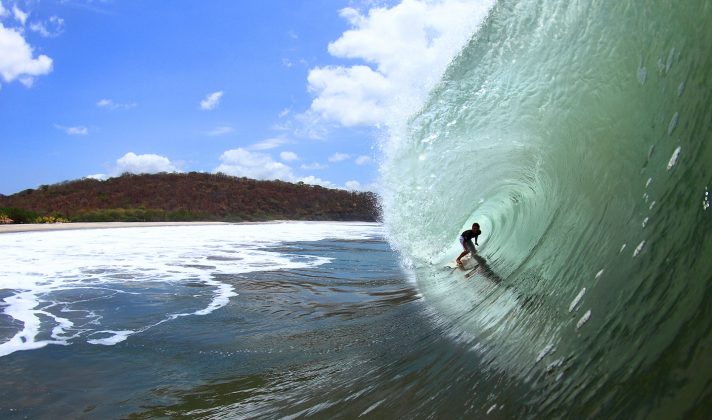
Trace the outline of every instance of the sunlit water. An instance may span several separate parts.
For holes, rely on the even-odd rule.
[[[417,291],[399,267],[398,260],[383,239],[380,225],[352,223],[278,223],[270,224],[137,228],[6,234],[0,237],[0,277],[2,284],[0,399],[0,415],[24,417],[84,416],[102,418],[142,413],[146,415],[286,413],[321,405],[326,391],[352,394],[360,390],[348,386],[348,381],[383,367],[380,358],[398,355],[408,331],[401,328],[420,321],[405,314],[416,312]],[[345,374],[355,368],[357,377]]]
[[[11,234],[0,236],[0,364],[0,414],[4,417],[154,417],[177,416],[223,418],[262,416],[497,418],[707,418],[712,408],[712,286],[712,227],[709,190],[712,186],[712,71],[712,3],[708,1],[502,1],[453,62],[420,111],[406,121],[391,120],[382,144],[381,183],[384,224],[299,223]],[[459,253],[457,235],[476,220],[483,229],[475,275],[466,280],[461,271],[444,268]]]

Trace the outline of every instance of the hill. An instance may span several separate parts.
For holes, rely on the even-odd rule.
[[[375,221],[378,217],[376,198],[373,193],[352,192],[299,183],[295,184],[281,181],[262,181],[225,175],[190,172],[183,174],[149,174],[138,175],[128,174],[102,181],[86,179],[65,182],[53,185],[45,185],[8,196],[0,196],[0,219],[4,213],[16,222],[32,222],[39,216],[61,217],[73,221],[234,221],[301,220]]]

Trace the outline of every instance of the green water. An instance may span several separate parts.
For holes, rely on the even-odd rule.
[[[528,399],[534,413],[562,414],[574,409],[587,415],[626,413],[639,417],[701,417],[712,393],[711,327],[712,223],[708,192],[712,181],[712,109],[712,1],[549,1],[525,2],[499,1],[485,24],[454,61],[420,113],[403,128],[394,127],[383,169],[385,215],[391,238],[414,269],[423,294],[451,325],[453,336],[467,336],[505,375],[527,381],[533,388]],[[496,288],[490,274],[466,284],[437,269],[458,255],[457,235],[475,221],[483,226],[479,252],[501,281]]]

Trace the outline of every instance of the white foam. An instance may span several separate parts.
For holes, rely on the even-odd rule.
[[[569,307],[569,312],[572,312],[577,306],[583,297],[586,291],[585,287],[580,290],[580,291],[571,303]]]
[[[125,341],[129,336],[135,333],[135,331],[129,330],[115,331],[105,330],[95,332],[95,334],[111,334],[111,336],[105,338],[97,339],[91,339],[87,340],[88,343],[98,345],[114,345],[120,342]]]
[[[539,362],[545,357],[556,350],[554,344],[548,344],[545,348],[540,351],[536,358],[535,363]]]
[[[588,322],[591,316],[591,310],[589,309],[579,320],[576,325],[576,329],[578,329]]]
[[[12,291],[3,301],[4,313],[22,325],[21,330],[6,342],[0,344],[0,357],[21,350],[35,349],[51,344],[67,344],[78,337],[83,337],[91,344],[113,345],[156,325],[185,316],[208,315],[225,306],[238,294],[233,285],[219,281],[219,275],[311,267],[329,263],[329,258],[285,253],[275,248],[287,242],[302,242],[328,239],[365,240],[383,236],[382,226],[371,223],[306,222],[281,222],[259,224],[155,227],[95,230],[76,230],[3,234],[0,243],[0,289]],[[195,294],[195,302],[204,306],[200,309],[190,308],[184,312],[165,313],[163,320],[146,320],[143,327],[131,330],[107,325],[100,310],[71,307],[78,302],[99,304],[115,296],[125,298],[142,293],[141,285],[151,282],[174,284],[201,283],[210,292],[208,304],[204,303],[205,293]],[[69,291],[74,300],[53,301],[63,291]],[[112,335],[105,338],[90,338],[99,332]],[[82,297],[85,289],[90,297]],[[37,338],[51,336],[51,340]]]
[[[667,169],[668,171],[672,169],[677,163],[679,156],[681,152],[681,146],[678,146],[674,151],[667,165]]]

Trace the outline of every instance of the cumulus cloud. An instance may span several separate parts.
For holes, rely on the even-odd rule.
[[[339,152],[332,154],[328,159],[328,161],[334,163],[334,162],[338,162],[346,160],[350,158],[350,154],[340,153]]]
[[[388,122],[388,116],[395,112],[410,114],[418,108],[427,93],[439,79],[453,57],[458,53],[495,2],[494,0],[405,0],[393,7],[374,7],[364,14],[353,8],[345,8],[339,14],[353,26],[328,46],[329,53],[335,57],[360,60],[364,63],[351,66],[329,66],[312,68],[308,76],[308,86],[314,97],[309,111],[324,120],[333,121],[345,126],[364,125],[378,125]]]
[[[13,29],[4,27],[0,22],[0,75],[5,82],[11,82],[17,79],[26,86],[31,86],[34,80],[34,77],[47,74],[52,71],[52,59],[45,55],[41,55],[33,59],[33,49],[25,40],[19,32]]]
[[[229,175],[266,180],[278,179],[285,180],[293,180],[294,176],[290,167],[280,162],[274,161],[269,154],[249,151],[243,148],[239,148],[225,151],[220,158],[221,164],[213,172],[221,172]]]
[[[99,100],[96,104],[98,107],[112,110],[121,109],[130,109],[136,107],[137,104],[132,102],[130,103],[119,103],[115,102],[111,99],[104,98]]]
[[[284,161],[294,161],[299,160],[299,158],[297,154],[293,152],[288,151],[284,151],[280,153],[280,158]]]
[[[235,130],[230,126],[218,126],[211,130],[206,133],[208,136],[219,136],[228,134],[233,132]]]
[[[393,96],[395,92],[393,84],[384,75],[373,70],[367,66],[360,65],[348,68],[342,67],[328,67],[312,69],[308,76],[309,90],[317,95],[310,108],[324,119],[337,121],[345,126],[352,126],[362,124],[376,125],[382,122],[386,111],[384,98]]]
[[[51,16],[47,21],[43,22],[34,22],[30,24],[30,30],[37,33],[46,38],[50,37],[54,37],[58,36],[63,33],[64,29],[64,20],[56,16]]]
[[[355,159],[355,163],[358,165],[364,165],[370,162],[371,162],[371,158],[369,156],[365,155],[360,155]]]
[[[200,108],[203,110],[213,110],[219,105],[224,92],[222,91],[219,91],[208,94],[200,103]]]
[[[126,172],[137,174],[150,174],[162,172],[176,172],[177,170],[173,163],[166,157],[154,154],[144,154],[138,155],[132,152],[128,152],[116,161],[116,172],[120,174]]]

